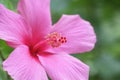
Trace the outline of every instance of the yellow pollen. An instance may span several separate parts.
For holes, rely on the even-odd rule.
[[[66,37],[64,37],[60,34],[56,32],[55,32],[48,34],[46,38],[48,42],[48,44],[52,46],[53,48],[58,47],[67,42],[67,41]]]

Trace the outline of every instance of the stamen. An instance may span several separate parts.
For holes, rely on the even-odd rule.
[[[62,35],[56,32],[55,32],[48,34],[48,36],[46,38],[48,42],[48,44],[52,46],[53,48],[58,47],[67,42],[67,38],[62,36]]]

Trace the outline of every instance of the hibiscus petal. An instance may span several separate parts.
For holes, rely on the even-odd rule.
[[[45,55],[47,56],[42,55],[44,56],[39,56],[39,58],[41,62],[41,63],[44,67],[46,71],[47,72],[49,77],[53,80],[88,80],[89,72],[89,67],[77,59],[71,56],[67,55]]]
[[[47,77],[47,76],[43,68],[40,64],[39,60],[34,58],[30,55],[29,50],[27,46],[21,45],[23,46],[20,46],[11,53],[11,54],[6,61],[3,62],[3,65],[4,71],[5,69],[14,80],[48,80]]]
[[[2,39],[8,42],[11,46],[16,47],[21,44],[24,44],[26,39],[26,38],[29,34],[28,35],[29,28],[27,28],[27,25],[25,28],[25,23],[22,17],[14,12],[11,11],[7,9],[2,5],[0,3],[0,39]]]
[[[35,43],[37,39],[38,42],[39,40],[39,39],[43,38],[49,31],[51,24],[50,9],[50,0],[43,0],[45,1],[41,0],[19,0],[18,10],[21,15],[25,17],[26,20],[31,27],[32,29],[32,33],[34,41]]]
[[[49,51],[53,51],[53,49],[55,53],[57,51],[59,52],[63,51],[67,53],[81,53],[89,51],[93,49],[96,42],[96,36],[94,32],[93,28],[89,22],[84,20],[83,19],[78,16],[80,15],[63,15],[61,19],[53,26],[53,30],[50,32],[57,32],[66,37],[67,38],[67,42],[61,45],[60,47],[56,48],[52,49],[54,48],[47,50]]]

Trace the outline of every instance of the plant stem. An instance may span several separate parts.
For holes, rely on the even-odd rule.
[[[0,49],[0,56],[3,62],[5,59]],[[7,77],[8,80],[11,80],[10,76],[6,73]]]
[[[0,52],[0,56],[3,62],[5,59],[1,51]]]

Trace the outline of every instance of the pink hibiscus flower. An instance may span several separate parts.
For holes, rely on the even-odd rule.
[[[10,46],[14,48],[15,49],[10,55],[3,63],[3,67],[9,74],[14,80],[48,80],[47,75],[53,80],[88,80],[89,72],[89,68],[88,66],[77,59],[69,55],[69,54],[76,53],[81,53],[92,50],[94,47],[96,41],[96,37],[93,28],[90,23],[84,20],[78,15],[63,15],[61,19],[55,24],[52,27],[52,23],[50,13],[50,0],[19,0],[18,7],[18,13],[16,13],[7,9],[2,5],[0,5],[0,39],[1,39],[5,40],[8,44]]]

